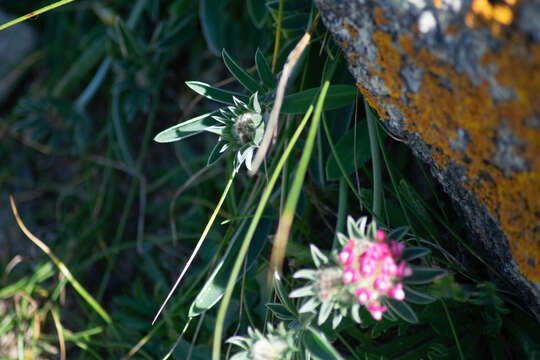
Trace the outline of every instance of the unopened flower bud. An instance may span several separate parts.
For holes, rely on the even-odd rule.
[[[380,260],[387,255],[390,254],[390,250],[388,245],[385,243],[378,243],[372,245],[367,249],[366,254],[371,257],[376,261]]]
[[[346,284],[350,284],[355,282],[358,281],[359,275],[358,271],[355,269],[351,267],[346,267],[343,273],[343,282]]]
[[[372,275],[373,275],[376,269],[376,261],[366,253],[365,253],[360,257],[359,266],[359,270],[363,277],[368,277]]]
[[[381,306],[377,304],[372,304],[368,306],[368,310],[373,318],[378,321],[380,321],[381,320],[383,315],[386,310],[386,308],[385,306]]]
[[[405,251],[406,246],[405,244],[401,242],[391,241],[391,252],[393,257],[398,258],[402,256],[404,249]]]
[[[401,301],[405,299],[405,293],[403,289],[402,283],[397,283],[394,287],[390,289],[388,293],[389,297],[390,297],[396,300]]]
[[[397,266],[396,276],[403,278],[403,277],[407,277],[411,276],[413,272],[411,268],[404,262],[406,261],[401,261],[398,267]]]
[[[357,297],[358,301],[361,305],[366,305],[368,301],[369,301],[371,297],[371,293],[369,290],[362,288],[358,288],[355,293],[356,297]]]
[[[389,276],[385,275],[380,275],[374,280],[373,287],[377,290],[382,293],[386,293],[386,292],[392,285],[391,281]]]
[[[382,274],[390,276],[394,276],[396,274],[397,270],[397,266],[394,260],[391,256],[386,256],[382,261],[381,270]]]
[[[353,261],[354,256],[354,252],[353,248],[349,247],[347,247],[339,253],[338,258],[339,262],[345,265],[350,265]]]
[[[377,230],[376,233],[376,240],[379,242],[384,242],[386,239],[386,233],[382,230]]]

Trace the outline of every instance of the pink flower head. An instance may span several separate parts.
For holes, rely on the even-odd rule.
[[[401,256],[406,247],[406,245],[405,244],[401,242],[391,241],[391,252],[393,257],[398,258]]]
[[[386,292],[392,285],[392,283],[390,277],[386,275],[380,275],[374,280],[373,287],[377,290],[382,293],[386,293]]]
[[[371,293],[369,290],[362,288],[357,288],[355,294],[357,298],[358,300],[358,302],[362,305],[368,304],[367,303],[371,297]]]
[[[404,262],[406,261],[401,261],[397,268],[396,275],[397,276],[402,278],[411,276],[413,272],[411,268]]]
[[[376,240],[379,242],[384,242],[386,239],[386,233],[382,230],[377,230],[376,233]]]
[[[379,243],[371,245],[368,249],[367,248],[366,254],[370,257],[377,261],[382,259],[384,257],[390,253],[390,249],[386,243]]]
[[[360,257],[359,266],[359,270],[362,276],[367,277],[371,276],[375,272],[377,264],[375,260],[367,253],[365,253]]]
[[[386,310],[386,307],[375,304],[372,304],[368,306],[368,310],[373,318],[378,321],[380,321],[382,318],[383,314]]]
[[[382,264],[381,269],[382,274],[392,276],[396,275],[397,270],[397,266],[394,260],[391,256],[387,256],[382,260]]]
[[[394,287],[390,289],[388,293],[389,297],[390,297],[396,300],[400,301],[404,300],[405,296],[405,293],[403,289],[402,283],[397,283]]]
[[[345,284],[349,284],[354,283],[359,280],[359,274],[357,270],[351,267],[346,267],[343,273],[343,281]]]
[[[345,248],[354,248],[355,246],[355,241],[352,239],[351,239],[346,243]]]
[[[350,265],[353,261],[354,256],[354,252],[353,248],[349,247],[346,247],[338,254],[338,258],[339,262],[345,265]]]

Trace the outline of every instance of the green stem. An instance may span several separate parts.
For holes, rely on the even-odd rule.
[[[255,212],[254,217],[249,227],[235,263],[228,281],[226,289],[217,314],[215,331],[214,335],[212,360],[220,360],[221,340],[223,331],[223,327],[226,313],[239,272],[247,251],[260,219],[283,167],[294,146],[307,122],[313,110],[313,106],[310,106],[304,117],[292,137],[277,165],[265,189]]]
[[[338,245],[337,232],[344,232],[345,228],[345,224],[347,215],[348,205],[348,200],[347,183],[342,176],[339,183],[339,193],[338,208],[338,212],[336,224],[336,234],[333,240],[332,249],[336,249]]]
[[[152,322],[153,325],[157,319],[164,308],[186,273],[205,240],[208,233],[212,226],[231,187],[234,178],[235,172],[233,171],[230,176],[225,188],[219,200],[217,205],[212,214],[206,226],[191,255],[178,278],[155,316]]]
[[[444,300],[440,299],[442,305],[446,314],[454,339],[461,360],[465,359],[463,352],[461,348],[460,342],[458,337],[451,317],[447,307]]]
[[[271,280],[275,271],[281,272],[282,265],[290,232],[294,217],[295,212],[301,192],[305,176],[318,132],[324,100],[330,83],[326,81],[323,86],[318,100],[313,118],[308,135],[296,174],[286,202],[284,210],[280,220],[276,234],[274,239],[274,243],[271,256],[269,272],[269,284],[271,284]]]
[[[371,155],[373,176],[373,212],[378,218],[382,218],[382,182],[381,175],[380,156],[378,148],[378,140],[376,132],[376,122],[377,120],[371,111],[366,100],[364,99],[366,117],[367,121],[370,144]]]
[[[0,26],[0,31],[5,29],[16,24],[38,15],[54,9],[58,7],[62,6],[74,1],[75,0],[62,0],[46,6],[15,19],[4,24]]]

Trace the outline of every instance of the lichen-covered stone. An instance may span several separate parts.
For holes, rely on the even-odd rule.
[[[538,316],[540,312],[540,100],[540,1],[536,0],[315,0],[325,25],[342,48],[361,91],[392,132],[406,142],[418,156],[430,165],[432,172],[462,209],[477,245],[486,251],[485,259],[508,280],[505,285],[516,289]]]

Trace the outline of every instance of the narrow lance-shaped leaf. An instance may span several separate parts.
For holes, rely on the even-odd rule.
[[[233,98],[233,96],[245,103],[249,103],[249,97],[238,93],[220,89],[212,87],[211,85],[202,82],[196,81],[187,81],[186,85],[199,94],[209,99],[219,102],[231,105],[235,105]]]
[[[167,129],[162,131],[154,137],[154,141],[161,143],[173,142],[181,140],[200,133],[206,130],[208,127],[220,124],[212,118],[213,113],[207,113],[171,127]]]
[[[420,291],[413,289],[410,287],[405,285],[404,288],[406,301],[407,301],[414,304],[428,304],[433,302],[437,300],[436,298],[430,295]]]
[[[243,86],[252,93],[256,92],[260,90],[260,86],[256,80],[232,59],[230,55],[229,55],[224,48],[222,51],[222,57],[226,67],[236,80]]]
[[[413,273],[410,277],[403,278],[403,283],[410,284],[424,284],[429,283],[442,276],[446,275],[447,271],[443,269],[437,268],[417,267],[411,266]]]
[[[404,251],[402,255],[402,258],[407,261],[410,261],[417,258],[422,257],[429,254],[430,252],[431,251],[427,248],[423,247],[407,247]]]
[[[116,24],[116,28],[118,35],[118,39],[121,51],[124,57],[137,57],[141,55],[142,51],[141,46],[137,42],[130,30],[124,23],[120,18],[117,18]]]
[[[311,355],[318,359],[333,360],[343,360],[343,358],[333,346],[330,342],[322,332],[311,327],[308,327],[307,331],[304,332],[303,342],[305,346]]]
[[[418,319],[415,313],[408,304],[404,301],[398,301],[391,299],[387,299],[386,303],[391,310],[398,316],[404,320],[410,323],[417,323]]]
[[[272,73],[271,69],[269,65],[266,61],[262,52],[258,48],[255,57],[255,61],[258,74],[260,78],[264,85],[270,89],[275,89],[277,86],[276,78]]]

